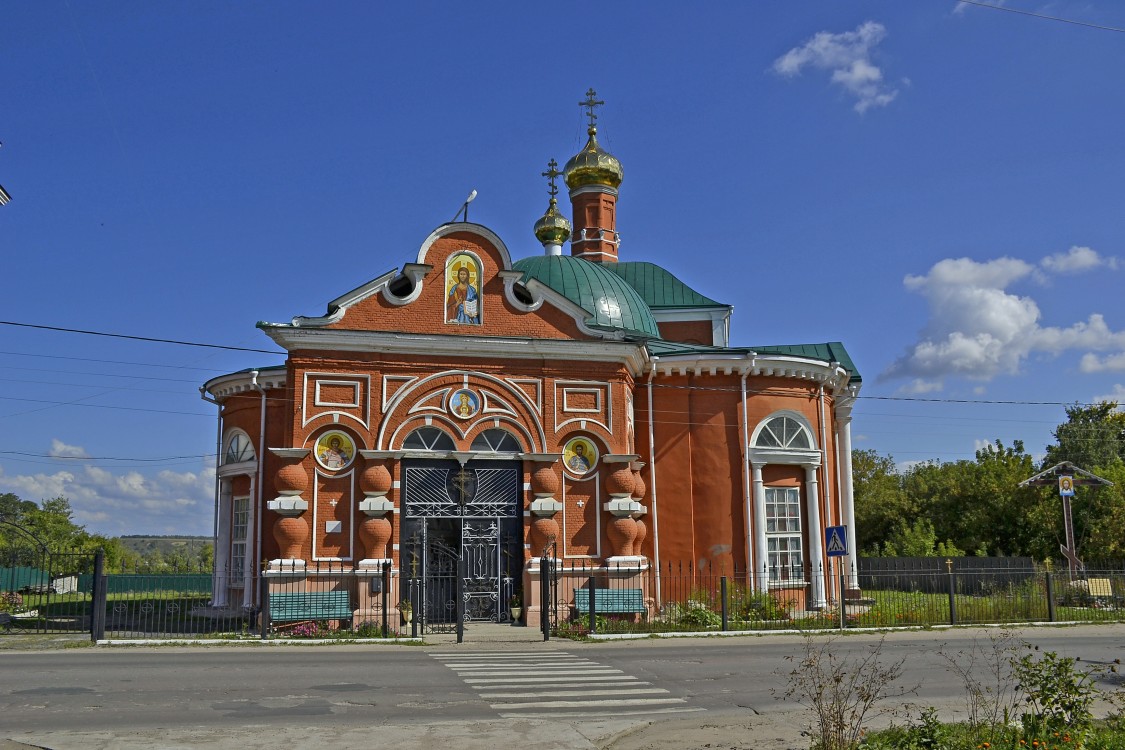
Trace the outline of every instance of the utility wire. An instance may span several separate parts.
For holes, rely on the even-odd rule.
[[[130,335],[51,326],[9,321],[0,321],[0,325],[4,325],[60,332],[116,338],[131,340],[226,350],[268,354],[286,356],[287,352],[281,351],[221,345],[215,344]]]
[[[1012,8],[985,3],[978,0],[956,0],[960,3],[1001,11],[1023,15],[1075,25],[1121,33],[1125,33],[1125,29],[1101,25],[1053,16]]]

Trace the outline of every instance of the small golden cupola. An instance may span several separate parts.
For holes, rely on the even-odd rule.
[[[623,170],[619,160],[600,147],[596,137],[596,107],[605,103],[596,99],[596,91],[591,88],[586,93],[587,98],[578,104],[587,110],[589,139],[581,151],[568,161],[563,171],[571,200],[574,229],[571,239],[571,254],[592,261],[617,261],[620,238],[616,230],[616,203],[619,187],[623,178]]]
[[[557,160],[551,159],[548,164],[548,171],[541,174],[548,178],[550,199],[548,208],[545,214],[534,223],[534,234],[543,245],[547,255],[562,255],[562,245],[570,238],[572,225],[558,210],[556,196],[558,192],[556,180],[562,173],[557,168]]]

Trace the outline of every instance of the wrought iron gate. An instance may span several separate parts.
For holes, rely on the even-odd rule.
[[[509,599],[519,592],[523,559],[519,493],[521,469],[519,463],[490,461],[472,462],[462,467],[455,462],[420,461],[405,463],[403,487],[404,506],[402,564],[405,591],[414,585],[423,616],[420,623],[425,632],[451,632],[457,626],[457,562],[464,563],[462,603],[463,622],[510,622]]]
[[[27,529],[14,523],[0,519],[0,634],[39,633],[88,633],[91,625],[94,558],[94,552],[50,550]]]

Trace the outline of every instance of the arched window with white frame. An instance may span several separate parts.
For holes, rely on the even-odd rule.
[[[240,430],[232,430],[225,440],[221,465],[240,463],[256,460],[256,456],[253,445],[248,435]]]
[[[521,446],[516,437],[506,430],[497,428],[485,430],[474,439],[471,445],[471,451],[502,453],[517,453],[521,451]]]
[[[453,438],[447,433],[435,427],[425,426],[416,429],[406,436],[402,446],[404,450],[452,451],[456,449]]]

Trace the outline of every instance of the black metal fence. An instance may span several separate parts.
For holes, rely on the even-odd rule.
[[[895,569],[894,565],[864,567],[854,576],[834,569],[806,573],[800,581],[780,581],[736,571],[674,563],[651,569],[628,565],[593,566],[580,562],[558,561],[553,614],[559,621],[553,632],[560,635],[694,631],[741,631],[1043,622],[1125,622],[1125,570],[1119,565],[1100,570],[1087,569],[1079,578],[1028,562],[1022,570],[1017,564],[979,565],[980,558],[960,558],[960,563],[936,557],[929,563]]]
[[[713,632],[1037,622],[1125,622],[1125,564],[1119,561],[1089,565],[1080,577],[1021,558],[860,559],[859,574],[840,576],[839,569],[805,572],[799,580],[784,581],[689,563],[601,565],[553,558],[540,563],[540,586],[524,591],[544,626],[544,636],[689,631]],[[99,557],[88,553],[33,554],[38,547],[12,554],[12,544],[0,563],[0,633],[87,632],[93,639],[244,638],[347,638],[421,636],[453,627],[460,639],[464,634],[463,589],[448,597],[434,588],[448,584],[392,570],[389,564],[358,570],[340,563],[311,564],[263,571],[229,580],[225,572],[205,569],[101,570]],[[454,601],[452,619],[436,613],[434,602]],[[451,585],[466,577],[459,570]]]

